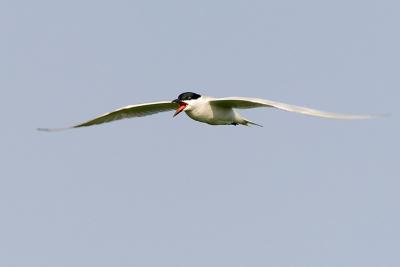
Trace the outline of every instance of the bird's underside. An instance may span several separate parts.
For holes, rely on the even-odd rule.
[[[185,111],[188,116],[194,120],[214,125],[247,125],[251,124],[261,126],[244,118],[235,109],[245,109],[265,107],[272,108],[313,116],[331,119],[348,120],[358,120],[375,118],[378,116],[364,115],[354,115],[342,114],[324,111],[263,99],[256,98],[238,97],[214,98],[205,96],[201,96],[195,93],[188,92],[182,94],[176,99],[172,101],[161,101],[127,106],[102,115],[82,123],[66,128],[53,129],[45,128],[41,128],[38,130],[47,131],[53,131],[91,126],[128,118],[141,117],[163,112],[175,110],[174,116],[178,115],[180,112]]]

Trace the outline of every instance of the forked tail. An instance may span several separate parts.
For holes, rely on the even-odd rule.
[[[244,121],[243,125],[248,126],[253,125],[261,127],[264,127],[262,125],[255,123],[246,119],[243,119],[243,123]]]

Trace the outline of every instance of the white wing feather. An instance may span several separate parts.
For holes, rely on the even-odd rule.
[[[284,103],[273,101],[265,99],[254,98],[240,97],[228,97],[226,98],[216,98],[210,101],[211,104],[221,107],[225,107],[243,109],[255,108],[264,107],[270,107],[292,112],[300,113],[306,115],[321,117],[332,119],[352,120],[367,119],[377,118],[379,116],[369,115],[356,115],[342,114],[324,111],[309,108],[300,106],[292,105]]]
[[[151,115],[158,113],[177,109],[180,105],[176,103],[171,103],[171,101],[163,101],[159,102],[147,103],[135,105],[130,105],[116,110],[99,116],[95,118],[80,124],[71,127],[65,128],[58,128],[54,129],[44,128],[40,128],[37,130],[46,131],[57,131],[66,129],[83,127],[95,125],[110,122],[127,118],[140,117]]]

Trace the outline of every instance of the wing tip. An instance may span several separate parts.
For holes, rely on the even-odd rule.
[[[38,128],[35,130],[42,132],[57,132],[67,130],[74,128],[75,127],[69,127],[65,128]]]
[[[347,118],[350,120],[366,120],[377,119],[381,119],[385,118],[390,117],[390,114],[376,114],[372,115],[351,115]]]

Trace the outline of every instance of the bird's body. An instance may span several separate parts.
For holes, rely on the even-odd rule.
[[[214,99],[210,97],[205,96],[193,101],[191,105],[190,105],[184,110],[187,115],[193,120],[205,123],[212,125],[223,125],[240,124],[244,124],[244,120],[233,108],[221,107],[216,105],[212,105],[210,101]]]
[[[286,104],[269,100],[256,98],[238,97],[216,98],[205,96],[190,92],[179,94],[178,98],[172,101],[161,101],[128,106],[103,115],[83,123],[68,128],[76,128],[89,126],[109,122],[126,118],[146,116],[161,112],[172,110],[176,110],[174,117],[183,111],[193,120],[213,125],[260,125],[250,121],[240,115],[236,109],[244,109],[264,107],[275,108],[291,112],[301,113],[307,115],[335,119],[351,120],[360,119],[368,119],[375,118],[378,116],[362,115],[353,115],[341,114],[317,110],[304,107]],[[40,128],[39,130],[49,131],[60,130],[56,129]]]

